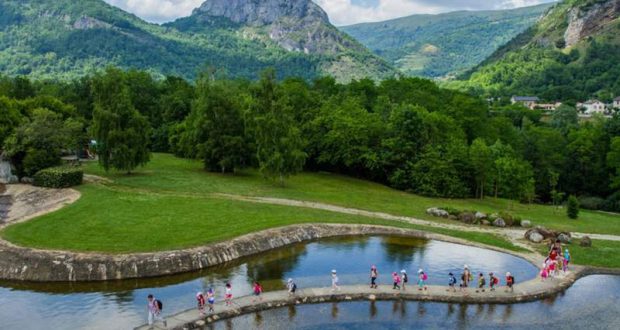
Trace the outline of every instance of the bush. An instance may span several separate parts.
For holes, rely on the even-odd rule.
[[[600,210],[603,208],[605,204],[605,200],[599,197],[580,197],[578,200],[581,207],[582,208],[590,210]]]
[[[449,213],[450,215],[457,216],[457,218],[459,214],[463,212],[462,211],[453,207],[448,207],[450,206],[441,208],[442,209]]]
[[[567,216],[572,219],[576,219],[578,218],[579,210],[579,202],[577,198],[573,195],[572,195],[568,197],[567,206]]]
[[[33,184],[40,187],[55,188],[65,188],[82,184],[83,178],[83,171],[77,168],[63,167],[56,167],[44,169],[36,173],[33,178],[34,180]]]
[[[514,221],[514,217],[509,213],[505,211],[501,211],[499,214],[499,217],[505,220],[506,226],[513,226]]]
[[[52,150],[44,149],[38,149],[30,148],[27,152],[25,157],[23,160],[23,171],[26,176],[33,176],[38,172],[44,169],[59,165],[61,161],[60,157],[58,153]]]
[[[513,221],[512,226],[519,227],[521,226],[521,223],[522,219],[520,217],[516,216],[513,219]]]

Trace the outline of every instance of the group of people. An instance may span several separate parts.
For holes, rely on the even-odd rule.
[[[568,271],[568,268],[571,261],[571,256],[569,250],[565,249],[563,253],[562,252],[561,240],[556,240],[551,246],[548,255],[542,264],[540,272],[540,277],[543,282],[548,278],[554,278],[560,274],[560,270],[564,273]]]
[[[395,290],[405,290],[409,279],[407,272],[404,269],[400,271],[400,275],[396,272],[392,272],[393,288]],[[427,289],[426,281],[428,280],[428,276],[423,269],[419,269],[418,274],[418,290],[422,291]],[[371,289],[377,289],[378,287],[377,281],[379,274],[377,267],[374,265],[372,265],[370,271],[370,277],[371,281],[370,286]],[[335,271],[336,270],[332,271],[333,277],[335,273]]]

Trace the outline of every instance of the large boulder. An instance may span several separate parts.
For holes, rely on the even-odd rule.
[[[589,236],[583,236],[580,241],[580,246],[585,247],[591,247],[592,245],[592,241]]]
[[[426,210],[426,213],[433,216],[438,217],[448,218],[449,214],[448,212],[444,210],[439,208],[434,207]]]
[[[554,232],[553,231],[541,226],[536,226],[534,229],[539,233],[546,239],[555,239],[557,236],[558,235]]]
[[[476,219],[475,214],[474,214],[470,212],[461,212],[458,217],[459,221],[464,222],[462,223],[473,224]]]
[[[571,242],[571,237],[570,233],[560,233],[557,237],[558,241],[559,239],[561,243],[566,244],[570,244]]]
[[[493,221],[493,226],[500,227],[506,227],[506,223],[504,219],[500,218],[498,218]]]
[[[483,213],[478,211],[478,212],[475,213],[475,218],[479,220],[483,220],[487,219],[487,214]]]
[[[540,243],[543,241],[544,237],[538,232],[534,230],[528,230],[525,234],[525,238],[530,241],[536,243]]]
[[[521,227],[526,228],[530,228],[532,225],[530,220],[522,220],[521,223]]]

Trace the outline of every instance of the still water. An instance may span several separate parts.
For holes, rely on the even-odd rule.
[[[228,280],[232,283],[234,296],[250,295],[252,281],[256,279],[262,283],[266,290],[283,290],[284,281],[290,277],[295,279],[300,289],[307,287],[330,286],[330,269],[338,269],[341,285],[367,283],[369,267],[376,264],[380,273],[379,284],[390,282],[390,272],[406,269],[413,276],[420,267],[428,271],[430,284],[447,284],[447,272],[460,272],[464,264],[468,264],[473,272],[497,272],[501,274],[511,270],[518,282],[535,278],[537,271],[534,266],[522,259],[494,251],[437,241],[397,237],[346,237],[298,244],[264,253],[203,271],[161,278],[97,283],[63,283],[49,284],[0,282],[0,329],[39,329],[43,326],[49,329],[130,329],[145,322],[145,296],[151,293],[164,302],[164,314],[172,314],[195,306],[195,293],[213,287],[219,296],[223,296],[223,286]],[[348,322],[346,316],[357,314],[361,308],[368,313],[369,307],[363,304],[340,305],[343,322]],[[387,313],[380,311],[393,308],[390,304],[377,303],[376,323]],[[324,313],[324,308],[330,316],[332,307],[308,306],[309,314]],[[408,313],[418,313],[414,303],[407,303]],[[466,313],[473,313],[478,307],[470,306]],[[429,309],[448,308],[440,304]],[[265,321],[266,328],[271,328],[270,321]],[[431,316],[425,322],[435,322]],[[334,327],[342,327],[344,323],[337,323]],[[399,320],[392,324],[398,328]],[[503,307],[497,307],[499,315]]]
[[[312,329],[329,330],[344,329],[348,330],[365,329],[615,329],[620,329],[620,276],[593,275],[579,280],[565,292],[553,298],[530,303],[507,305],[475,305],[420,302],[411,301],[357,302],[294,306],[247,315],[228,320],[221,321],[206,328],[219,330],[228,329]]]

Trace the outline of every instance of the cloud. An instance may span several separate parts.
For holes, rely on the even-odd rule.
[[[327,12],[333,24],[338,25],[345,25],[366,22],[375,22],[415,14],[434,14],[458,10],[472,10],[505,9],[534,5],[555,0],[313,0]],[[168,22],[180,17],[189,16],[194,8],[198,7],[206,0],[105,0],[106,2],[130,12],[148,21],[158,23]]]

